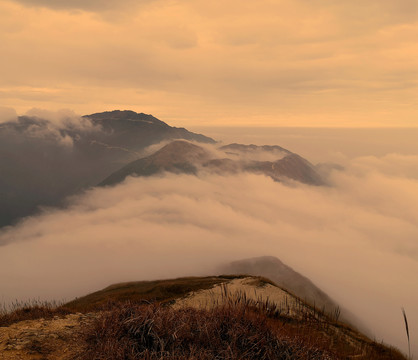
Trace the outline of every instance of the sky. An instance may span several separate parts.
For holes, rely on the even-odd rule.
[[[408,127],[417,125],[418,105],[417,93],[418,81],[418,2],[414,0],[257,0],[136,0],[0,0],[0,104],[4,112],[11,108],[22,114],[35,107],[51,110],[70,109],[81,115],[115,109],[128,109],[152,114],[174,126],[265,126]]]

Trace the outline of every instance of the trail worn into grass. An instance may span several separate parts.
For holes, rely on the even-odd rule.
[[[190,307],[204,309],[209,309],[222,304],[228,299],[229,300],[243,296],[249,299],[263,303],[267,301],[275,304],[282,309],[283,313],[289,316],[294,317],[300,314],[302,305],[306,312],[308,308],[286,291],[269,283],[264,282],[256,277],[247,277],[230,280],[230,282],[217,285],[210,289],[208,289],[192,292],[187,296],[176,301],[173,308],[179,308]]]
[[[93,315],[89,314],[72,314],[62,317],[56,317],[47,320],[43,319],[22,321],[11,325],[7,327],[0,327],[0,360],[26,360],[30,359],[43,360],[66,360],[73,359],[77,351],[79,345],[78,332],[77,330],[86,325],[92,320]]]

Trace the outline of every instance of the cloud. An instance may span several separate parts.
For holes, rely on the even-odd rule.
[[[416,180],[418,180],[418,156],[414,155],[404,155],[397,153],[392,153],[381,157],[369,156],[360,157],[351,163],[352,170],[362,174],[367,173],[371,168],[378,172],[392,177],[409,178]]]
[[[37,108],[33,108],[26,112],[25,116],[37,118],[42,120],[46,120],[49,125],[57,129],[64,130],[77,130],[86,131],[97,130],[90,120],[81,116],[77,114],[73,111],[68,109],[63,109],[56,111],[51,111]]]
[[[25,125],[26,126],[17,127],[18,131],[23,131],[24,135],[32,139],[49,140],[66,147],[73,147],[74,137],[70,132],[76,131],[87,132],[96,131],[100,129],[91,123],[91,121],[76,114],[70,110],[49,111],[35,108],[28,111],[25,116],[29,117],[31,122],[29,126]],[[26,120],[21,119],[22,125]]]
[[[304,0],[265,1],[233,0],[227,2],[213,1],[144,1],[138,8],[129,1],[113,2],[76,2],[30,1],[18,3],[2,0],[0,4],[0,39],[3,55],[0,61],[1,99],[22,112],[43,102],[42,106],[53,108],[71,107],[82,113],[90,113],[99,109],[126,108],[165,115],[166,119],[192,123],[198,120],[213,123],[291,124],[338,125],[402,124],[415,126],[417,111],[415,96],[418,84],[416,59],[418,55],[415,39],[418,35],[415,4],[409,1],[319,1],[314,3]],[[80,8],[87,11],[57,11],[57,7]]]
[[[0,124],[5,122],[16,121],[18,116],[14,108],[4,107],[0,106]]]
[[[405,349],[404,332],[400,307],[406,308],[412,329],[418,322],[418,291],[415,285],[418,268],[418,211],[418,180],[403,170],[416,163],[416,158],[389,155],[382,158],[354,159],[345,171],[334,172],[331,187],[285,186],[266,177],[253,175],[227,176],[204,175],[200,177],[171,175],[149,178],[129,178],[119,186],[92,190],[72,199],[67,209],[48,209],[40,216],[28,218],[17,226],[4,229],[0,234],[0,271],[9,275],[1,280],[2,298],[7,299],[36,297],[69,299],[120,281],[207,274],[222,262],[260,255],[274,255],[307,276],[345,307],[362,319],[378,337]],[[399,168],[388,169],[391,163],[397,163]]]
[[[23,143],[27,142],[25,146],[34,141],[32,145],[39,148],[43,148],[46,153],[49,145],[58,145],[70,148],[73,146],[74,139],[78,137],[77,133],[86,133],[100,131],[100,127],[94,124],[88,119],[76,114],[70,110],[64,109],[56,111],[51,111],[34,108],[26,112],[24,116],[18,117],[16,111],[11,108],[0,108],[0,123],[4,129],[1,135],[1,146],[6,152],[13,151],[16,155],[22,148]],[[54,151],[50,147],[48,151]]]
[[[100,12],[112,10],[116,10],[122,8],[136,7],[137,5],[145,4],[156,0],[142,0],[138,1],[132,0],[91,0],[87,1],[79,0],[13,0],[16,2],[26,5],[36,7],[45,7],[53,9],[64,10],[79,10]]]

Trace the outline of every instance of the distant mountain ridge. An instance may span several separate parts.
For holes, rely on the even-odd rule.
[[[116,110],[107,112],[97,113],[77,118],[68,117],[55,122],[38,116],[20,116],[16,120],[0,124],[0,227],[12,224],[22,217],[33,214],[42,206],[57,206],[66,196],[74,194],[83,189],[93,186],[124,165],[140,157],[146,147],[160,142],[181,139],[206,143],[216,143],[213,139],[200,134],[193,133],[183,128],[172,127],[151,115],[129,111]]]
[[[196,174],[200,171],[207,171],[223,175],[241,172],[247,172],[268,175],[276,181],[294,180],[311,185],[322,185],[323,181],[313,165],[298,155],[278,146],[264,146],[232,144],[212,149],[207,148],[181,140],[177,140],[166,145],[151,155],[131,162],[109,176],[101,182],[99,186],[113,185],[121,182],[128,176],[149,176],[165,172],[192,174]],[[263,156],[271,159],[264,160]]]
[[[166,171],[177,173],[196,174],[201,171],[223,174],[235,174],[239,172],[247,172],[267,175],[277,181],[294,180],[313,185],[322,185],[322,179],[313,165],[301,157],[279,146],[264,146],[233,144],[218,147],[215,140],[204,135],[191,132],[183,128],[173,127],[151,115],[127,110],[115,110],[86,115],[79,117],[69,116],[53,122],[41,116],[20,116],[14,121],[2,123],[0,129],[0,227],[13,224],[23,217],[34,214],[43,206],[59,206],[65,198],[92,186],[116,184],[129,175],[148,176]],[[147,156],[144,150],[151,145],[172,141],[156,153]],[[213,145],[212,149],[208,147],[199,144]]]
[[[142,113],[138,113],[128,110],[116,110],[112,111],[102,112],[83,116],[83,118],[89,119],[96,125],[100,125],[106,134],[108,134],[109,142],[117,144],[121,143],[125,146],[132,146],[133,148],[144,147],[151,144],[170,139],[182,139],[205,143],[216,143],[213,139],[203,135],[194,133],[182,128],[173,127],[151,115]]]

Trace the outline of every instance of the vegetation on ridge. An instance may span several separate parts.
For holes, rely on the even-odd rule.
[[[54,320],[73,316],[90,320],[78,324],[69,338],[73,343],[68,359],[92,360],[181,359],[281,359],[285,360],[320,359],[406,360],[405,356],[395,349],[373,341],[338,320],[338,316],[329,316],[296,298],[297,310],[295,314],[290,314],[286,306],[267,299],[254,299],[247,296],[245,292],[233,294],[228,291],[228,280],[249,276],[219,276],[201,278],[195,277],[170,280],[148,281],[117,284],[63,305],[57,305],[44,303],[16,304],[12,312],[0,312],[0,326],[6,326],[19,321],[41,318]],[[209,308],[170,307],[175,300],[197,290],[210,289],[217,285],[222,286],[222,301],[216,306]],[[275,285],[266,278],[253,277],[246,282],[255,288]],[[33,351],[43,351],[42,344],[36,342],[36,347],[26,345]],[[66,315],[75,312],[90,313],[85,315]]]
[[[371,341],[359,334],[349,337],[351,330],[347,331],[342,325],[340,330],[330,319],[323,316],[312,316],[310,312],[305,312],[302,319],[290,318],[282,315],[281,309],[269,301],[259,302],[251,300],[242,295],[237,298],[229,297],[225,304],[208,309],[181,308],[177,309],[159,304],[137,305],[130,303],[120,304],[109,311],[103,312],[83,334],[85,345],[80,354],[82,360],[93,359],[109,360],[166,359],[272,359],[287,360],[346,359],[353,358],[367,360],[406,359],[403,355],[396,350]]]

